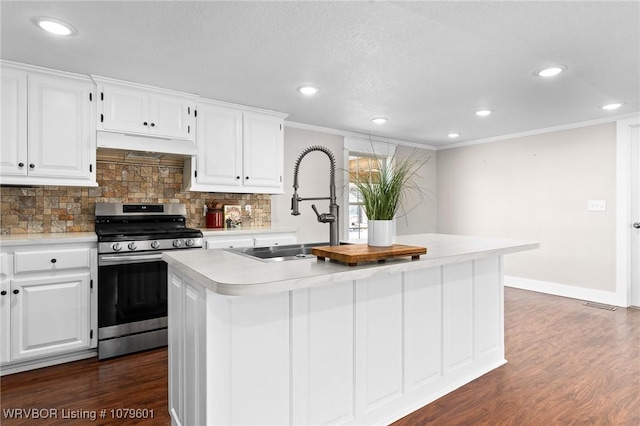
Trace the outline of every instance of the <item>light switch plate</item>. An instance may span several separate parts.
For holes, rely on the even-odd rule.
[[[590,211],[606,211],[606,200],[589,200],[587,210]]]

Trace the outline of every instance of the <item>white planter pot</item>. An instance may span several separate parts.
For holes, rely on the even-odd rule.
[[[395,231],[394,220],[368,220],[368,240],[367,242],[369,246],[387,247],[393,245]]]

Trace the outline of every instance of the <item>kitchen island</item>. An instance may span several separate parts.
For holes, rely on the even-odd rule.
[[[169,265],[169,409],[174,425],[289,424],[388,424],[505,363],[503,321],[503,255],[538,248],[534,242],[433,234],[397,237],[395,243],[427,247],[427,254],[415,261],[408,258],[353,266],[313,259],[268,263],[224,250],[200,250],[164,252],[163,258]]]

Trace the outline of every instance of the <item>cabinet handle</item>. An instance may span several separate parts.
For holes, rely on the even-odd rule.
[[[247,176],[246,175],[245,180],[249,180],[249,176]]]
[[[57,261],[57,259],[53,258],[50,260],[52,261],[50,262],[55,264]]]
[[[146,126],[149,124],[145,121],[144,123],[143,121],[143,125]]]
[[[20,168],[24,167],[24,163],[20,162],[19,164],[18,162],[18,167]]]
[[[33,169],[35,168],[35,164],[31,163],[33,164],[29,164],[29,166],[32,170]]]
[[[236,176],[236,179],[239,180],[240,178],[240,176]]]
[[[19,290],[18,289],[14,289],[13,292],[13,294],[17,295],[18,293],[19,295]]]
[[[0,294],[1,296],[5,296],[7,293],[8,292],[4,290],[0,292]]]
[[[155,127],[155,123],[151,123],[150,125],[151,127]]]

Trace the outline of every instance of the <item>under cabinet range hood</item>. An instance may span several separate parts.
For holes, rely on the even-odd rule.
[[[190,156],[198,154],[195,141],[179,139],[164,138],[155,136],[146,136],[134,134],[110,132],[104,131],[97,131],[97,147],[130,151],[146,152]]]

